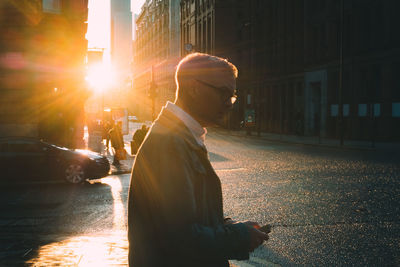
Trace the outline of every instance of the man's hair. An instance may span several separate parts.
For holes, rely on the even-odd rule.
[[[175,80],[177,89],[176,92],[176,97],[182,97],[185,93],[185,89],[186,82],[191,80],[198,79],[202,79],[207,76],[212,75],[218,71],[225,71],[230,72],[236,79],[238,75],[238,71],[235,65],[234,65],[227,60],[223,58],[203,53],[192,53],[183,58],[179,63],[176,70],[175,75]]]

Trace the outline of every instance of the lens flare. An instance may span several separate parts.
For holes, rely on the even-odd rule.
[[[111,64],[99,63],[98,64],[90,65],[88,68],[88,70],[86,78],[85,78],[89,85],[91,89],[95,92],[101,92],[111,87],[115,82],[115,74]]]

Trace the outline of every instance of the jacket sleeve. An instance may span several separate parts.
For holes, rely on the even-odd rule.
[[[157,193],[159,197],[160,213],[158,216],[164,225],[162,234],[166,237],[160,239],[168,242],[163,246],[181,255],[183,253],[191,258],[228,259],[237,259],[239,260],[248,259],[248,251],[250,240],[249,234],[247,228],[244,224],[240,223],[226,225],[223,223],[214,227],[198,224],[196,205],[195,190],[196,179],[200,179],[193,169],[189,158],[192,151],[188,149],[188,145],[183,139],[175,138],[170,139],[158,144],[159,152],[157,158],[158,171],[155,172],[155,183]]]

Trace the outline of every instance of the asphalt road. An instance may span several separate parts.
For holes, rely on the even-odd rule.
[[[276,264],[287,266],[305,265],[322,266],[400,266],[400,260],[400,204],[400,158],[398,152],[379,152],[364,150],[347,150],[288,144],[277,144],[240,137],[228,137],[220,135],[215,139],[208,141],[212,158],[223,185],[225,214],[240,221],[248,219],[273,224],[271,239],[252,254],[250,261],[244,263],[234,262],[237,266],[272,266]]]
[[[269,223],[273,226],[269,241],[252,253],[249,262],[231,262],[238,266],[292,266],[305,265],[328,266],[400,266],[400,186],[400,154],[393,152],[379,152],[363,150],[349,150],[268,142],[255,138],[235,137],[213,133],[208,136],[207,144],[211,160],[221,179],[223,188],[225,214],[237,220],[255,220],[262,224]],[[127,265],[126,204],[129,174],[103,178],[82,186],[72,186],[62,183],[3,186],[0,191],[0,266],[34,265],[39,266],[59,265],[98,266]]]

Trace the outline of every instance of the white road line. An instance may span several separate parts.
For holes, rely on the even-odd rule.
[[[252,256],[250,256],[250,260],[249,258],[250,263],[248,262],[240,261],[236,261],[232,260],[231,263],[232,263],[231,266],[236,267],[250,267],[259,266],[259,264],[264,267],[277,267],[281,266],[281,265],[271,262],[268,261],[264,259]],[[257,263],[257,265],[251,264],[251,262]]]
[[[270,262],[266,260],[261,258],[255,257],[250,256],[250,260],[258,263],[262,264],[262,266],[271,267],[276,267],[281,266],[281,265],[271,262]]]
[[[227,172],[232,171],[242,171],[247,169],[245,168],[231,168],[229,169],[216,169],[216,171],[222,171],[226,172],[229,171]]]
[[[232,262],[231,266],[234,267],[254,267],[254,265],[248,264],[250,263],[235,261],[230,261]]]

